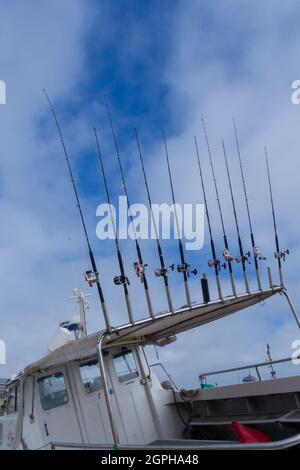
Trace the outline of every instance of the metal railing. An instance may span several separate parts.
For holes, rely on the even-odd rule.
[[[227,443],[225,442],[207,442],[196,441],[192,444],[184,444],[184,440],[179,444],[177,440],[172,446],[172,441],[165,441],[165,443],[157,444],[158,445],[152,444],[144,446],[136,445],[121,445],[117,446],[110,445],[82,444],[55,442],[50,443],[51,450],[56,450],[66,448],[71,449],[94,450],[111,450],[115,449],[122,450],[178,450],[224,450],[283,450],[300,444],[300,433],[294,436],[284,439],[272,442],[258,443],[242,443],[238,442],[234,443],[232,441]]]
[[[199,377],[200,384],[203,385],[206,378],[206,377],[210,376],[223,374],[232,372],[236,372],[244,370],[255,369],[257,374],[258,380],[261,381],[263,380],[260,373],[259,368],[267,366],[271,366],[277,364],[289,362],[290,362],[294,359],[291,357],[287,357],[289,358],[286,358],[258,363],[250,364],[250,365],[233,368],[220,370],[216,371],[212,371],[200,374]]]

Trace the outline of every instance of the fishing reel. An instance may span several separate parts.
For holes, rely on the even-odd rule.
[[[260,251],[259,247],[255,246],[253,248],[253,253],[254,257],[260,260],[261,261],[263,261],[267,259],[267,258],[263,256],[260,252]]]
[[[233,257],[231,255],[229,250],[225,248],[222,252],[222,255],[226,262],[231,261],[233,261]]]
[[[251,261],[248,259],[251,257],[251,253],[249,250],[248,252],[243,255],[244,256],[239,256],[235,258],[235,260],[238,264],[246,262],[248,262],[248,264],[251,264]]]
[[[145,268],[149,265],[147,264],[143,264],[139,262],[134,262],[133,266],[136,274],[141,280],[141,283],[145,282],[144,281],[144,276]]]
[[[212,259],[214,260],[209,260],[208,262],[208,266],[212,268],[213,267],[217,267],[217,270],[220,272],[222,268],[225,269],[226,269],[226,263],[221,264],[221,263],[219,259]]]
[[[167,268],[159,268],[155,269],[154,273],[156,277],[167,277],[169,270],[171,271],[174,271],[175,267],[175,265],[173,264],[169,266],[169,269]]]
[[[289,249],[284,250],[286,251],[279,251],[274,253],[275,258],[278,259],[282,259],[285,263],[286,259],[286,255],[289,255],[290,254]]]
[[[191,266],[191,265],[187,263],[182,263],[184,264],[178,264],[177,267],[177,272],[182,273],[186,272],[188,277],[191,275],[189,274],[197,275],[198,272],[197,269],[190,270]]]
[[[130,282],[127,276],[123,275],[118,275],[120,276],[115,276],[113,281],[115,285],[130,285]]]
[[[91,270],[89,270],[84,273],[84,278],[86,282],[87,282],[90,287],[93,287],[93,284],[97,282],[98,280],[99,273],[95,272]]]

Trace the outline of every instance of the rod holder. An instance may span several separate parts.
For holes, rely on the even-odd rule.
[[[208,282],[207,278],[205,273],[204,273],[201,279],[201,285],[202,289],[203,301],[205,303],[209,303],[210,301],[210,296]]]
[[[233,296],[236,297],[237,297],[237,294],[235,284],[234,277],[232,272],[229,273],[230,277],[230,281],[232,289]]]
[[[267,270],[269,285],[269,286],[272,290],[274,287],[272,277],[271,269],[268,265]]]

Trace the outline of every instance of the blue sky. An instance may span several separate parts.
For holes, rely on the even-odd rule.
[[[287,281],[297,306],[299,300],[298,262],[300,258],[297,215],[299,193],[298,132],[300,108],[291,103],[291,82],[299,78],[300,33],[298,29],[299,15],[297,1],[262,1],[161,1],[141,2],[73,0],[23,3],[14,0],[8,3],[0,2],[0,78],[7,82],[7,104],[0,107],[1,138],[0,143],[1,205],[2,230],[0,234],[1,286],[0,306],[2,318],[0,337],[6,341],[8,349],[8,365],[1,368],[0,376],[15,372],[44,353],[59,321],[69,316],[73,308],[69,298],[73,287],[82,285],[82,274],[88,262],[80,225],[62,152],[42,89],[46,88],[56,107],[70,154],[91,236],[103,278],[104,290],[115,322],[126,321],[122,292],[113,285],[112,278],[118,271],[112,242],[99,242],[95,235],[97,205],[104,201],[103,185],[98,172],[92,128],[95,124],[99,132],[113,197],[117,199],[121,189],[104,103],[107,96],[111,104],[131,201],[146,202],[133,135],[134,126],[140,131],[154,202],[171,201],[161,139],[161,129],[166,130],[174,174],[176,195],[181,202],[202,202],[192,138],[198,136],[212,215],[212,221],[218,252],[222,249],[221,230],[201,126],[201,113],[205,114],[232,251],[237,252],[236,236],[220,143],[223,136],[227,146],[245,247],[249,248],[249,233],[233,137],[232,116],[237,117],[256,240],[269,261],[262,266],[265,274],[267,263],[276,268],[273,258],[273,236],[263,156],[263,145],[269,146],[282,246],[291,248],[292,255],[288,261]],[[277,356],[289,354],[291,341],[299,335],[281,298],[179,337],[176,345],[161,351],[161,357],[182,384],[195,385],[197,374],[202,369],[227,367],[264,359],[266,341],[270,343]],[[154,242],[144,242],[142,246],[149,268],[149,277],[157,311],[166,308],[161,282],[150,275],[158,261]],[[137,318],[144,316],[145,302],[139,282],[133,278],[132,297]],[[89,330],[94,331],[103,325],[95,293],[89,314]],[[207,271],[208,238],[202,252],[189,255],[190,260],[202,271]],[[185,301],[180,277],[172,276],[173,293],[178,306]],[[123,243],[122,248],[128,272],[136,256],[133,243]],[[176,243],[164,244],[167,260],[177,262]],[[198,277],[191,282],[193,301],[201,298]],[[228,289],[227,273],[221,273],[224,290]],[[189,355],[202,359],[193,361],[186,368],[186,359]],[[240,290],[240,273],[237,265],[235,272]]]

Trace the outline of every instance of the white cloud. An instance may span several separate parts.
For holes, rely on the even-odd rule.
[[[7,83],[7,104],[0,107],[1,151],[0,175],[1,185],[1,227],[0,242],[1,276],[1,325],[0,336],[7,344],[7,366],[1,368],[1,374],[14,372],[46,351],[49,334],[61,318],[67,316],[71,308],[66,299],[73,281],[70,277],[70,269],[64,258],[68,259],[68,238],[72,233],[73,245],[78,238],[79,226],[72,210],[74,203],[56,143],[51,141],[38,122],[49,112],[41,90],[46,87],[54,100],[68,96],[71,103],[73,91],[80,89],[80,83],[85,72],[84,43],[90,26],[93,3],[89,6],[78,0],[68,0],[64,2],[54,1],[50,3],[29,1],[25,3],[15,1],[1,5],[0,27],[1,31],[1,78]],[[76,277],[79,283],[83,269],[81,264]]]
[[[93,145],[90,128],[102,112],[97,102],[81,103],[80,94],[83,77],[88,74],[85,41],[90,28],[94,27],[93,4],[75,0],[47,3],[26,2],[26,7],[18,2],[11,2],[1,9],[1,78],[7,82],[7,105],[0,107],[1,138],[0,187],[1,201],[0,261],[2,268],[0,279],[1,339],[7,340],[7,366],[1,368],[1,374],[14,372],[44,352],[58,322],[67,316],[71,309],[67,296],[76,283],[81,282],[81,274],[88,262],[80,257],[83,240],[72,193],[53,125],[47,122],[48,111],[41,89],[45,86],[54,100],[72,105],[76,112],[63,121],[66,140],[80,171],[84,168],[86,153]],[[169,55],[160,78],[169,91],[167,102],[163,103],[169,111],[169,124],[175,124],[176,134],[168,139],[178,199],[185,202],[202,201],[193,144],[194,133],[198,134],[204,166],[214,229],[220,252],[221,246],[220,226],[201,127],[201,112],[206,118],[232,250],[237,251],[235,232],[221,150],[220,139],[224,136],[228,149],[243,236],[248,247],[249,234],[234,143],[231,118],[234,114],[237,118],[257,242],[272,263],[273,236],[263,157],[263,145],[269,146],[282,247],[292,247],[292,255],[288,261],[287,281],[297,306],[300,300],[297,273],[300,254],[298,238],[298,123],[300,108],[291,104],[291,82],[298,78],[299,37],[296,2],[244,2],[227,2],[181,2],[171,21],[174,33],[168,48]],[[286,304],[279,298],[268,302],[264,308],[257,307],[180,336],[177,343],[160,352],[180,386],[196,386],[198,373],[208,369],[234,366],[265,358],[265,342],[270,342],[275,357],[290,354],[290,343],[298,334]],[[123,298],[111,281],[118,270],[111,241],[96,246],[102,253],[99,263],[104,287],[113,322],[126,321]],[[166,176],[161,144],[146,148],[147,162],[154,202],[170,201],[169,187],[162,184]],[[164,309],[166,304],[162,283],[151,275],[158,262],[154,244],[142,243],[156,310]],[[131,142],[125,152],[131,201],[145,201],[145,193],[140,181]],[[135,27],[127,47],[123,65],[127,74],[126,60],[133,56],[145,60],[144,50],[149,40],[137,41],[146,33]],[[136,317],[144,316],[146,305],[142,289],[135,278],[131,289]],[[99,29],[105,38],[117,31],[106,7]],[[89,319],[90,331],[100,327],[98,302],[94,291]],[[184,304],[184,291],[179,277],[174,274],[171,281],[176,305]],[[94,218],[98,200],[86,193],[82,200],[89,220]],[[129,268],[136,256],[133,243],[121,245]],[[208,248],[192,261],[207,270]],[[192,279],[191,284],[194,300],[201,298],[199,280]],[[168,260],[174,261],[174,244],[162,243]],[[107,130],[101,129],[105,150],[107,146]],[[68,259],[71,250],[75,259],[71,268]],[[109,173],[114,175],[111,161],[107,161]],[[223,285],[228,274],[222,273]]]

